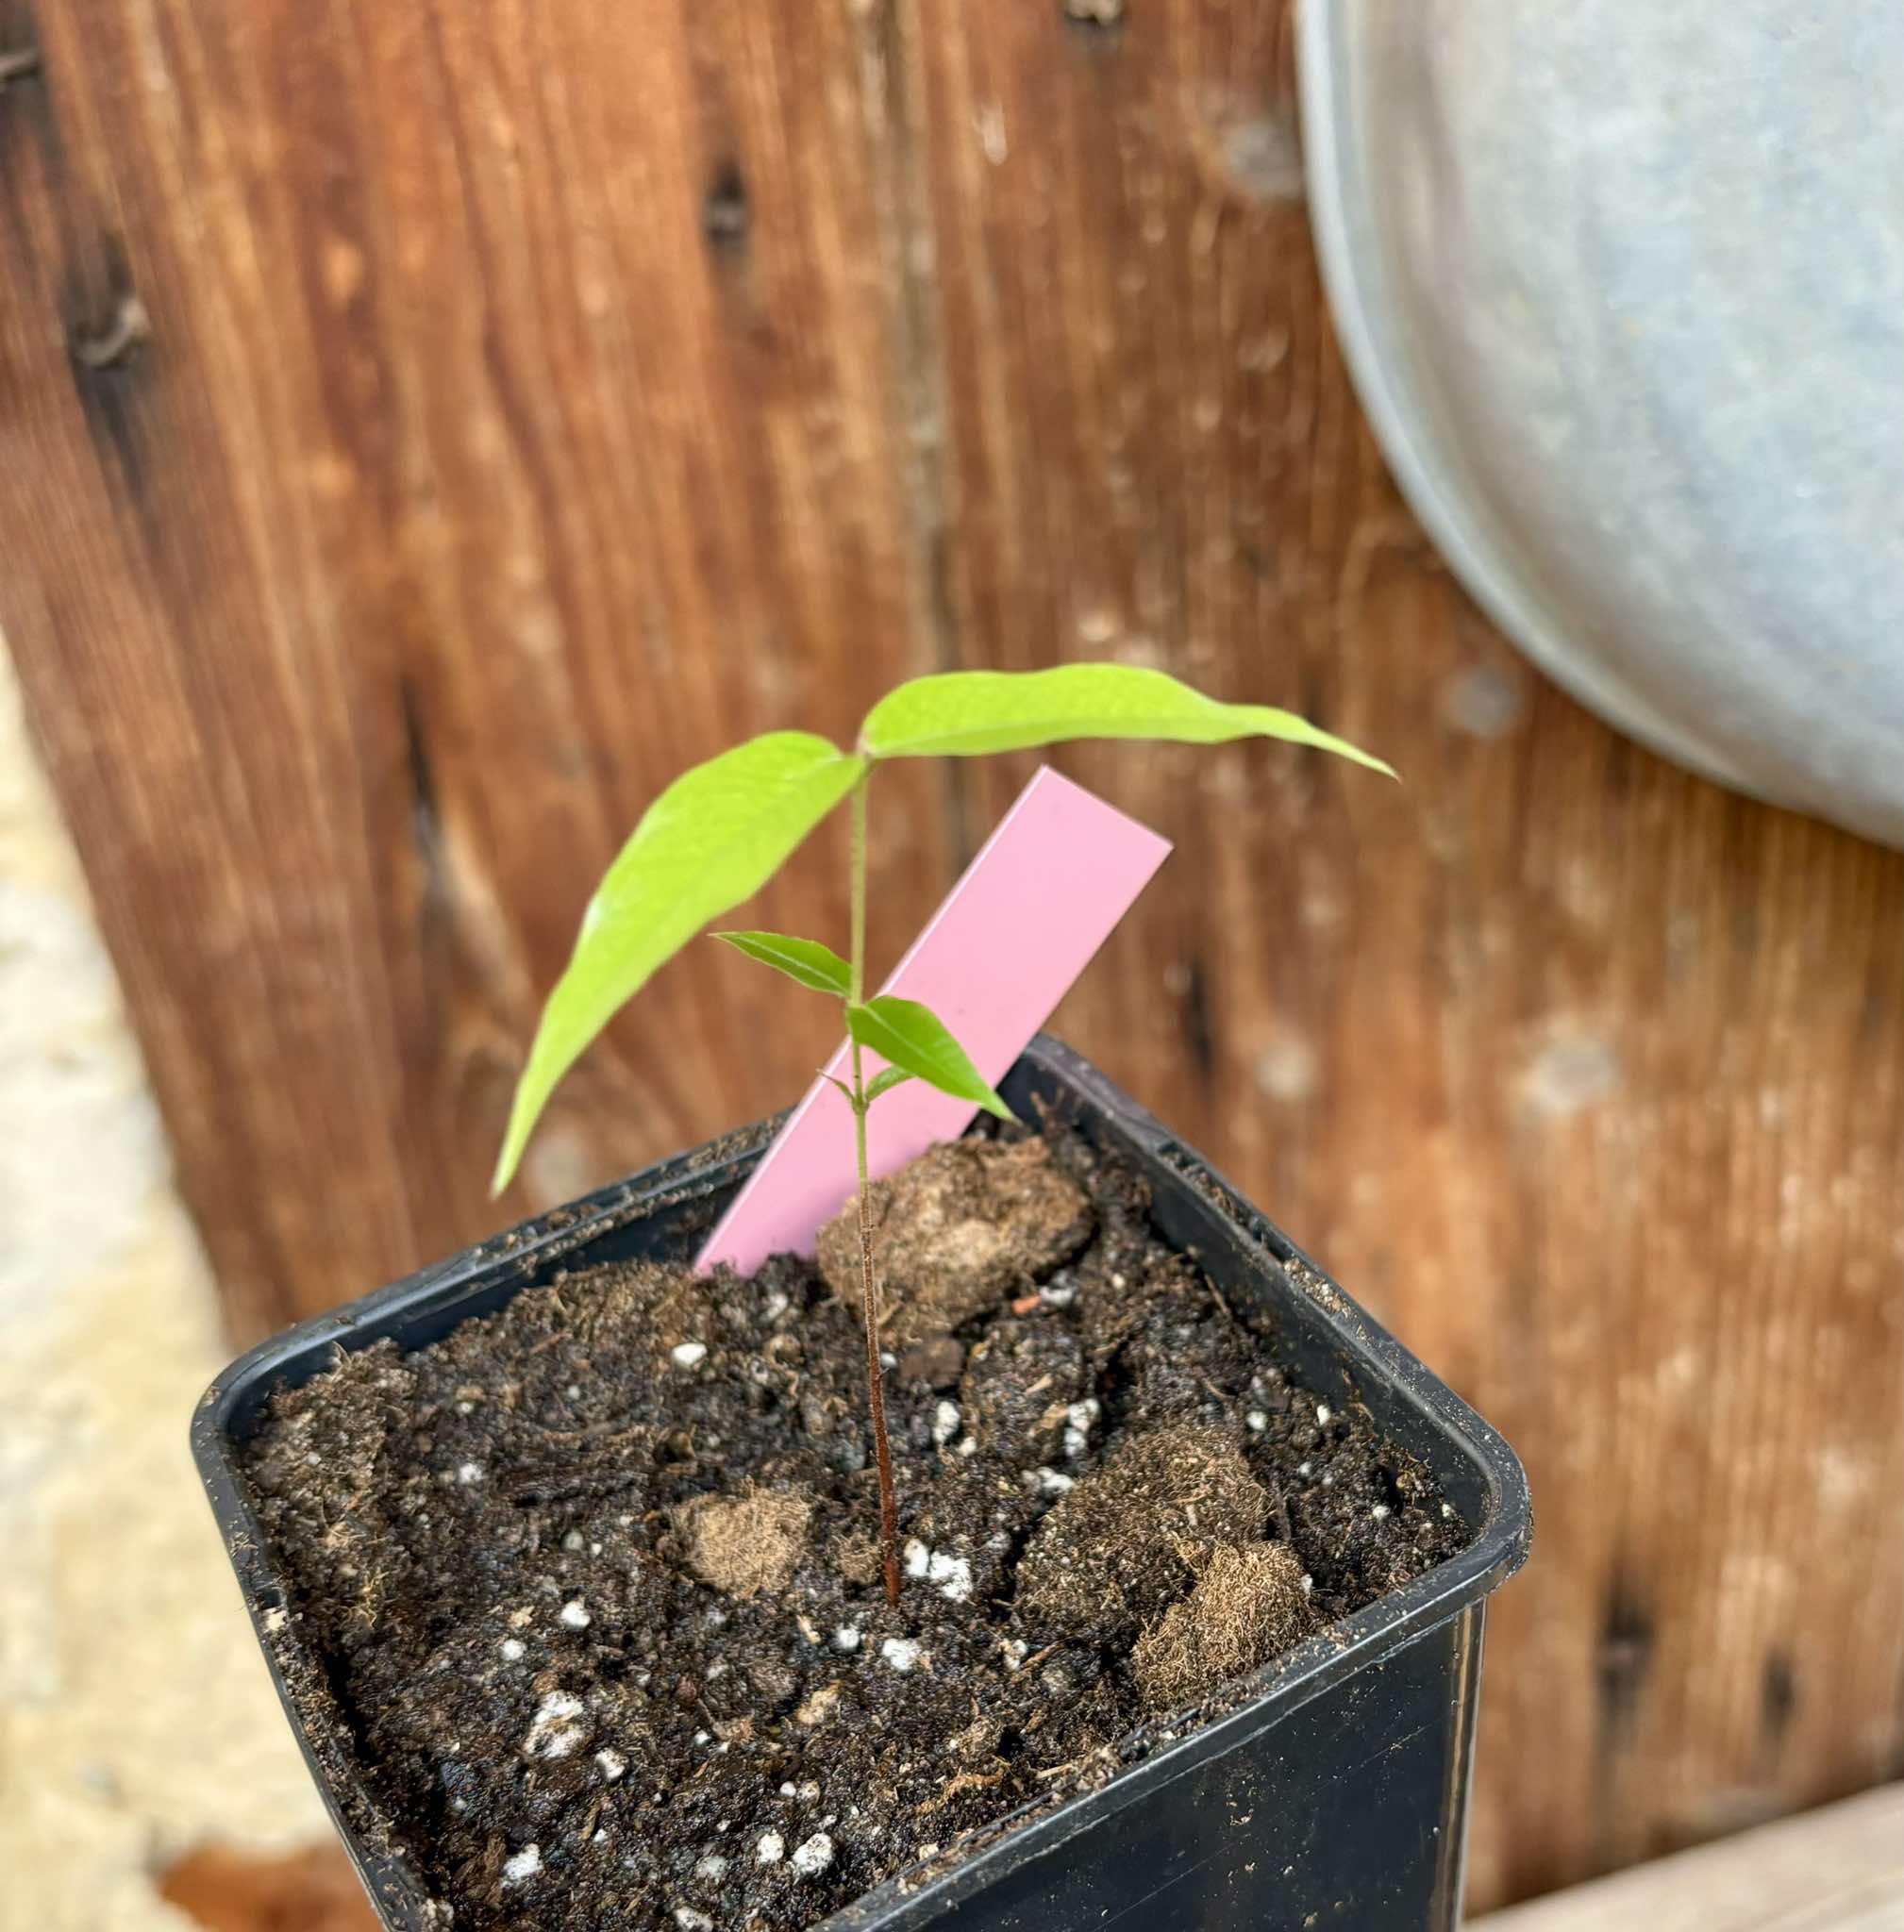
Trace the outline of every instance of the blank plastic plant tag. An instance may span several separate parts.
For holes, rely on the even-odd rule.
[[[881,990],[924,1002],[944,1020],[988,1082],[1000,1080],[1168,855],[1169,841],[1048,768],[1040,768]],[[818,1231],[854,1191],[856,1170],[852,1113],[841,1095],[822,1077],[810,1089],[706,1243],[696,1264],[705,1273],[723,1261],[748,1274],[776,1252],[812,1253]],[[869,1116],[869,1159],[875,1176],[892,1173],[935,1142],[959,1137],[977,1109],[914,1079],[884,1095]],[[849,1069],[843,1043],[825,1071],[839,1078]],[[884,1063],[867,1055],[868,1077]]]

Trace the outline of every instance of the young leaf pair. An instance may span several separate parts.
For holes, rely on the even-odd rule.
[[[885,994],[859,1004],[852,999],[852,969],[848,962],[820,942],[764,930],[717,931],[712,936],[810,990],[836,995],[844,1002],[849,1040],[890,1063],[864,1087],[866,1106],[907,1079],[916,1077],[958,1099],[968,1101],[1003,1119],[1014,1118],[947,1028],[923,1003]],[[851,1088],[835,1078],[831,1083],[854,1105],[859,1105]]]

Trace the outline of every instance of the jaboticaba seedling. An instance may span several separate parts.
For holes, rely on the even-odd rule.
[[[806,732],[769,732],[688,771],[651,805],[590,902],[571,962],[548,1000],[514,1102],[493,1185],[506,1186],[554,1086],[606,1024],[664,961],[720,915],[761,889],[805,837],[843,800],[850,801],[850,934],[848,958],[813,940],[749,929],[715,936],[806,987],[841,1001],[850,1046],[850,1080],[834,1082],[856,1122],[860,1285],[869,1407],[879,1486],[885,1592],[895,1606],[901,1590],[897,1518],[886,1427],[868,1191],[867,1115],[882,1095],[911,1077],[1009,1120],[1011,1114],[944,1024],[923,1004],[891,996],[864,996],[868,789],[880,763],[900,758],[979,756],[1093,738],[1209,743],[1262,736],[1324,749],[1385,773],[1387,765],[1285,710],[1215,702],[1157,670],[1083,663],[1028,674],[957,673],[924,677],[897,687],[867,713],[852,752]],[[869,1051],[886,1063],[868,1079],[863,1058]]]

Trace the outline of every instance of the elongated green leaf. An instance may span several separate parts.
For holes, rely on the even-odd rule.
[[[945,1024],[922,1003],[883,994],[862,1005],[851,1005],[845,1009],[849,1033],[859,1044],[877,1053],[895,1067],[959,1099],[969,1101],[1006,1121],[1016,1117],[984,1079]]]
[[[1159,670],[1112,664],[1073,664],[1032,673],[961,672],[928,675],[902,684],[877,704],[862,722],[859,748],[872,758],[983,755],[1085,739],[1131,739],[1211,743],[1256,736],[1284,740],[1330,752],[1394,776],[1387,764],[1290,712],[1264,706],[1218,703]]]
[[[755,959],[777,970],[809,990],[846,996],[851,987],[851,970],[847,962],[821,942],[762,930],[717,931],[710,935]]]
[[[907,1069],[897,1066],[887,1066],[867,1085],[866,1095],[868,1105],[894,1088],[915,1076]]]
[[[541,1110],[559,1080],[611,1017],[665,960],[716,917],[757,891],[814,826],[843,798],[864,768],[863,760],[810,733],[777,732],[757,738],[693,768],[669,786],[648,808],[590,902],[571,961],[546,1003],[526,1067],[520,1079],[494,1179],[495,1191],[508,1184]]]

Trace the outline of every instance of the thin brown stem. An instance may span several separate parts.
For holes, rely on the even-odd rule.
[[[882,1557],[886,1594],[891,1605],[896,1607],[900,1598],[896,1502],[885,1414],[870,1211],[866,1189],[866,1111],[863,1103],[856,1109],[856,1130],[860,1179],[858,1198],[862,1292],[862,1316],[866,1339],[866,1365],[871,1419],[879,1488]],[[859,1067],[855,1066],[855,1086],[859,1089]]]
[[[856,1039],[851,1044],[851,1091],[855,1123],[862,1311],[869,1405],[879,1489],[883,1568],[886,1595],[891,1606],[897,1608],[900,1593],[896,1504],[885,1412],[869,1192],[868,1110],[860,1046]],[[864,998],[867,805],[868,772],[860,776],[851,793],[851,895],[850,1002],[858,1006]]]

